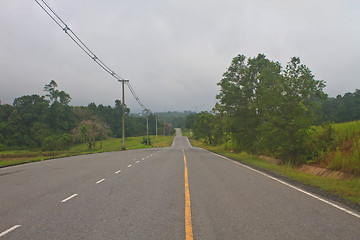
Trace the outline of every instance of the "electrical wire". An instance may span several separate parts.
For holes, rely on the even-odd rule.
[[[35,0],[35,1],[46,13],[73,41],[95,62],[104,70],[108,73],[113,77],[120,81],[126,81],[118,75],[111,69],[92,52],[85,44],[71,29],[55,12],[45,0]],[[133,96],[141,107],[146,111],[151,111],[145,107],[136,94],[129,82],[126,83],[129,88],[129,89]]]

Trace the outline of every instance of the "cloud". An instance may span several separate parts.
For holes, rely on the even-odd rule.
[[[130,80],[133,87],[143,103],[153,111],[174,110],[211,110],[216,101],[215,97],[219,90],[217,86],[233,57],[240,53],[252,58],[262,52],[270,59],[281,62],[284,67],[291,56],[299,56],[302,60],[313,72],[316,78],[326,80],[327,84],[326,91],[333,96],[354,90],[359,87],[356,71],[357,58],[360,54],[359,42],[360,33],[357,29],[360,17],[356,9],[360,8],[360,4],[357,0],[334,1],[320,0],[316,1],[254,0],[216,0],[212,1],[198,0],[156,0],[152,1],[138,0],[131,1],[65,0],[47,0],[49,4],[97,56],[119,75]],[[69,93],[72,98],[71,105],[86,105],[91,102],[107,105],[114,105],[115,99],[121,99],[121,84],[101,69],[71,41],[67,35],[48,17],[34,1],[13,0],[5,2],[0,10],[0,26],[2,30],[0,41],[0,98],[3,103],[11,103],[15,97],[34,93],[43,94],[42,90],[44,85],[54,79],[62,90]],[[134,113],[142,110],[127,90],[125,101]]]

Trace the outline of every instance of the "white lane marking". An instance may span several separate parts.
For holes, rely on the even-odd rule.
[[[64,203],[73,198],[77,196],[78,196],[78,194],[74,194],[69,197],[61,201],[63,203]]]
[[[102,179],[96,182],[96,184],[98,184],[106,180],[104,179]]]
[[[145,157],[148,158],[149,158],[149,156]]]
[[[299,188],[292,185],[281,180],[276,178],[257,170],[243,164],[230,159],[221,155],[211,152],[209,152],[217,156],[227,160],[244,167],[250,170],[267,177],[271,179],[296,190],[307,195],[316,199],[331,206],[349,214],[356,217],[360,219],[360,214],[358,214],[350,210],[344,208],[340,206],[322,198],[315,195]],[[206,151],[208,150],[202,149]]]
[[[190,142],[188,137],[186,137],[187,141],[189,146],[192,146]]]
[[[128,168],[132,167],[132,165],[128,165]]]
[[[139,163],[139,161],[136,161],[136,163]]]
[[[1,233],[0,232],[0,237],[4,236],[9,233],[22,226],[20,225],[16,225],[12,227],[5,231]]]
[[[142,160],[145,160],[145,158],[142,158]]]
[[[117,174],[121,172],[121,170],[119,170],[114,173]]]

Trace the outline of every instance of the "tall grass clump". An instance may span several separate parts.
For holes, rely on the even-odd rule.
[[[327,124],[313,128],[314,133],[309,141],[309,149],[312,153],[312,157],[311,162],[316,162],[332,170],[338,170],[357,175],[360,175],[360,121],[355,121],[351,122],[334,124]]]

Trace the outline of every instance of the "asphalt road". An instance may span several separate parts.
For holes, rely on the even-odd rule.
[[[0,239],[130,239],[193,239],[247,239],[360,239],[360,213],[348,211],[323,199],[317,198],[241,165],[201,149],[191,147],[187,139],[178,132],[172,147],[161,149],[134,150],[87,155],[40,162],[0,169]],[[189,204],[185,205],[187,180],[189,189]],[[191,215],[185,213],[188,209]]]

